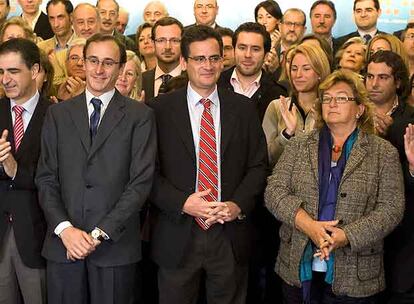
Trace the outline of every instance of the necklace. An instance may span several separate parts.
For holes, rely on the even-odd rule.
[[[342,147],[334,144],[332,147],[332,151],[335,153],[340,153],[342,151]]]

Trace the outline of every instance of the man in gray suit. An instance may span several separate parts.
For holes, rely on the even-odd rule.
[[[144,105],[123,96],[114,88],[116,80],[126,61],[125,46],[112,36],[96,34],[87,41],[84,50],[86,77],[86,92],[65,102],[52,106],[46,117],[42,135],[41,152],[36,180],[40,196],[40,203],[46,217],[48,228],[42,253],[47,260],[48,303],[132,303],[135,291],[135,265],[141,259],[139,211],[147,198],[152,182],[156,150],[153,112]]]

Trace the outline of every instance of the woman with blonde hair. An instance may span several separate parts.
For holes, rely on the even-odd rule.
[[[361,73],[366,64],[365,60],[365,56],[367,48],[362,38],[358,37],[354,37],[347,40],[340,48],[337,52],[335,56],[337,63],[337,67],[341,69],[346,69],[357,73]]]
[[[290,60],[288,76],[291,89],[291,98],[286,98],[282,97],[271,102],[266,111],[263,121],[263,127],[266,137],[270,162],[273,166],[280,156],[284,147],[295,134],[312,130],[315,122],[312,110],[318,98],[318,86],[330,73],[330,66],[328,58],[323,50],[312,45],[297,45],[290,53]]]
[[[141,94],[142,84],[141,62],[136,54],[132,51],[127,50],[127,62],[126,62],[123,70],[120,74],[117,81],[115,86],[122,95],[127,96],[138,101],[143,101]]]
[[[36,35],[26,21],[21,18],[16,16],[17,17],[12,17],[4,22],[0,30],[0,42],[4,42],[13,38],[24,38],[32,41],[37,43],[43,40]]]
[[[377,303],[377,294],[385,289],[383,257],[384,252],[383,248],[384,238],[396,227],[403,217],[405,201],[401,166],[396,148],[389,142],[375,135],[374,130],[372,106],[362,79],[358,74],[345,70],[337,70],[326,78],[320,86],[320,102],[316,108],[317,122],[315,130],[294,139],[287,145],[268,182],[265,194],[265,202],[267,207],[282,224],[279,232],[281,241],[276,264],[276,271],[283,281],[283,302],[288,304],[305,303],[347,303],[370,304]]]
[[[373,37],[370,41],[367,46],[366,58],[365,62],[370,62],[370,59],[373,54],[380,50],[388,50],[393,52],[399,55],[403,60],[408,70],[409,68],[409,61],[408,56],[400,39],[393,35],[387,34],[380,34]]]

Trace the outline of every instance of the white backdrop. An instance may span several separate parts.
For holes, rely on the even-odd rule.
[[[414,1],[404,0],[380,0],[381,4],[382,12],[379,22],[379,28],[387,32],[392,32],[403,28],[409,18],[414,17]],[[218,24],[234,29],[241,23],[248,21],[254,21],[254,8],[261,0],[218,0],[219,8],[219,13],[217,19]],[[333,0],[336,6],[338,17],[334,30],[334,36],[339,36],[355,30],[352,18],[352,0]],[[194,0],[162,0],[166,5],[171,16],[178,18],[185,26],[194,22],[193,10],[192,8]],[[150,0],[118,0],[119,4],[129,10],[130,14],[130,21],[127,30],[128,34],[133,33],[138,25],[142,23],[142,11],[146,4]],[[314,0],[278,0],[279,5],[283,11],[290,7],[294,6],[302,8],[308,16],[310,7]],[[12,10],[10,15],[15,15],[20,14],[20,8],[16,4],[16,0],[11,0]],[[72,0],[74,6],[81,2],[88,2],[93,4],[97,1],[85,0]],[[44,8],[48,0],[44,0],[43,6]],[[310,31],[309,19],[308,21],[308,31]]]

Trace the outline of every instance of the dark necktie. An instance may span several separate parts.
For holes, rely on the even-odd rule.
[[[92,104],[94,108],[94,110],[91,115],[90,118],[90,129],[91,139],[93,142],[94,137],[96,136],[99,122],[100,118],[101,108],[102,103],[100,99],[96,98],[92,98],[91,101]]]
[[[212,189],[209,195],[203,198],[207,201],[218,201],[218,173],[217,158],[216,139],[214,123],[210,107],[212,102],[208,99],[202,99],[200,102],[204,105],[204,110],[202,114],[200,128],[198,172],[198,191],[204,191],[208,189]],[[195,218],[196,221],[202,229],[207,230],[210,226],[201,218]]]
[[[165,74],[161,76],[161,78],[162,82],[158,92],[158,94],[162,94],[166,93],[167,89],[167,85],[168,81],[172,78],[172,76],[168,74]]]
[[[15,151],[17,151],[23,138],[24,134],[24,128],[23,119],[22,114],[23,116],[24,108],[21,106],[16,105],[12,108],[15,113],[15,120],[13,129],[15,145]]]
[[[368,44],[372,38],[370,34],[365,34],[364,36],[365,44]]]

